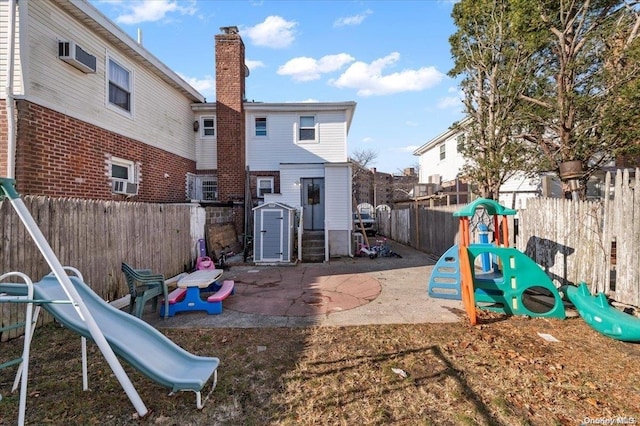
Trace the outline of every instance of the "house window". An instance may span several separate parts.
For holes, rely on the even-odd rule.
[[[465,139],[463,135],[459,135],[456,139],[456,144],[457,142],[456,148],[458,153],[462,153],[464,146]]]
[[[131,112],[132,89],[131,88],[131,72],[111,59],[109,57],[108,64],[108,94],[109,104],[116,106],[124,111]]]
[[[138,194],[138,177],[136,171],[136,166],[133,161],[112,157],[110,163],[110,172],[112,193],[119,194],[124,194],[129,196]]]
[[[255,120],[255,136],[260,137],[266,137],[267,135],[267,118],[265,117],[256,117]]]
[[[217,177],[207,179],[205,178],[201,180],[201,195],[200,199],[206,201],[214,201],[218,199],[218,194]]]
[[[299,141],[316,141],[316,123],[315,116],[300,116],[299,121]]]
[[[215,117],[202,117],[201,120],[201,124],[202,131],[201,136],[204,137],[214,137],[215,135]]]
[[[214,175],[199,175],[188,173],[187,176],[187,186],[186,190],[187,199],[201,201],[216,201],[218,198],[218,192],[217,177]]]
[[[111,160],[111,178],[115,180],[122,180],[134,183],[136,182],[135,164],[133,161],[112,157]]]
[[[444,160],[446,157],[446,146],[445,144],[441,144],[439,147],[440,153],[440,160]]]
[[[273,177],[257,177],[257,197],[261,198],[264,197],[264,194],[270,194],[274,192],[274,181]]]

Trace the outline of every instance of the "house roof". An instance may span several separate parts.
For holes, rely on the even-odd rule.
[[[194,102],[204,102],[205,98],[178,75],[117,26],[86,0],[51,0],[57,5],[88,28],[108,41],[131,57],[138,61],[146,68],[151,71],[164,81]]]
[[[296,208],[283,203],[277,202],[266,202],[253,208],[252,209],[253,211],[265,208],[281,208],[292,211],[296,211],[297,209]]]
[[[344,102],[308,102],[274,103],[252,102],[246,102],[244,105],[246,111],[251,112],[271,111],[284,112],[303,112],[307,111],[311,112],[322,111],[329,111],[342,110],[346,111],[347,117],[347,131],[349,130],[357,104],[353,101],[348,101]]]
[[[347,116],[347,131],[349,131],[356,107],[357,103],[355,101],[333,102],[295,102],[273,103],[249,101],[244,103],[244,108],[246,112],[254,113],[257,112],[307,112],[330,111],[345,111]],[[198,111],[215,112],[216,103],[212,102],[200,104],[192,104],[193,111]]]
[[[442,133],[421,146],[413,152],[413,155],[418,156],[426,152],[432,148],[432,147],[437,145],[448,139],[459,132],[459,128],[454,128],[453,125],[448,130]],[[457,123],[463,127],[467,125],[471,120],[471,117],[467,117]]]

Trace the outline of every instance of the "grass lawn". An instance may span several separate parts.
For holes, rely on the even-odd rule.
[[[587,420],[622,418],[640,423],[640,345],[612,340],[591,330],[581,319],[561,320],[513,318],[483,313],[481,325],[473,327],[464,322],[439,324],[332,327],[231,329],[162,329],[163,333],[190,352],[221,358],[218,385],[200,412],[195,407],[195,396],[191,391],[169,396],[167,391],[123,364],[151,413],[140,419],[95,345],[89,344],[89,392],[82,392],[80,338],[68,331],[52,324],[38,329],[33,341],[27,405],[27,424],[104,425],[303,425],[307,424],[366,425],[577,425]],[[18,412],[18,393],[10,393],[15,367],[0,371],[0,425],[16,424]],[[22,338],[0,344],[3,361],[21,352]],[[559,342],[546,342],[537,333],[551,333]]]

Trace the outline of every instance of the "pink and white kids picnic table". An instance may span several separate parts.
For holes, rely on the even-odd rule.
[[[203,300],[200,294],[201,290],[209,287],[210,285],[219,280],[223,273],[223,270],[217,269],[212,270],[198,270],[185,276],[178,281],[177,288],[169,294],[169,308],[168,317],[174,316],[176,312],[193,311],[205,311],[209,314],[220,314],[222,311],[222,301],[233,292],[234,281],[230,280],[226,280],[218,290]],[[164,305],[161,305],[161,310],[160,315],[164,317]]]

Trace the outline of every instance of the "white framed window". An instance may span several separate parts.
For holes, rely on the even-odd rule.
[[[316,142],[317,128],[316,117],[312,115],[308,115],[306,116],[299,116],[299,131],[298,140],[302,142]]]
[[[446,146],[444,143],[439,146],[440,160],[444,160],[446,157]]]
[[[123,159],[115,157],[111,157],[111,179],[118,179],[134,183],[137,183],[136,169],[135,164],[133,161]]]
[[[133,161],[115,157],[111,157],[110,164],[110,175],[112,192],[116,194],[124,194],[129,196],[138,194],[138,175],[136,165]]]
[[[201,136],[203,138],[211,138],[215,137],[216,133],[215,129],[216,125],[216,116],[204,116],[200,118],[200,122]]]
[[[116,61],[112,58],[108,57],[107,71],[107,77],[108,105],[117,111],[131,115],[133,108],[133,73],[128,69]]]
[[[255,132],[255,136],[258,137],[266,137],[268,136],[267,127],[267,117],[255,117],[254,122]]]
[[[260,198],[264,197],[264,194],[270,194],[274,192],[274,177],[257,177],[257,197]]]

